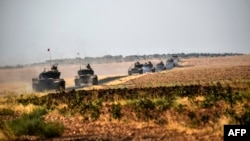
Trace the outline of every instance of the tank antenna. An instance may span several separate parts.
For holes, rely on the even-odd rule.
[[[80,68],[81,70],[81,64],[80,57],[80,53],[79,52],[77,53],[79,57],[78,56],[79,60]]]
[[[87,65],[86,58],[86,52],[84,50],[84,65],[86,66]]]
[[[51,65],[51,57],[50,48],[48,48],[48,50],[50,57],[50,67]]]

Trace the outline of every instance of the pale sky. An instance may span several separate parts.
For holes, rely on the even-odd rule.
[[[133,55],[179,53],[241,53],[250,54],[250,0],[0,0],[0,66],[22,64],[27,64],[49,60],[48,47],[51,51],[52,59],[71,58],[76,58],[79,51],[81,57],[100,57],[106,55]]]

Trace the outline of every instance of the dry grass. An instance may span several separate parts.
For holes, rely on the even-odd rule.
[[[200,84],[206,85],[207,84],[215,83],[219,81],[223,84],[236,82],[239,84],[241,81],[242,87],[249,87],[247,83],[249,83],[250,77],[250,60],[250,55],[245,56],[226,57],[208,58],[201,58],[183,59],[181,63],[180,62],[181,67],[159,73],[153,74],[148,74],[143,76],[138,79],[126,82],[128,83],[125,84],[129,84],[137,86],[148,86],[175,85]]]
[[[85,121],[83,116],[77,114],[73,116],[69,115],[66,116],[59,113],[57,109],[45,116],[46,121],[59,121],[66,126],[66,130],[64,136],[75,136],[80,135],[96,139],[114,137],[113,139],[123,139],[128,136],[128,140],[149,140],[158,138],[174,140],[222,140],[223,132],[223,125],[230,122],[228,117],[223,116],[219,118],[216,124],[210,123],[211,126],[205,126],[202,128],[191,128],[180,115],[172,109],[166,111],[161,114],[160,118],[167,120],[167,124],[160,125],[156,124],[152,121],[140,121],[132,120],[135,115],[131,114],[130,117],[124,117],[122,120],[110,119],[110,115],[104,114],[96,121]],[[136,75],[124,77],[111,81],[106,84],[82,88],[86,90],[91,89],[103,89],[115,87],[119,87],[120,85],[137,87],[154,86],[179,85],[193,84],[197,84],[197,83],[206,85],[219,81],[225,84],[229,83],[236,88],[250,88],[250,55],[246,55],[244,56],[205,58],[198,58],[182,59],[181,67],[158,73],[152,73],[140,75]],[[0,81],[1,95],[30,95],[35,94],[29,90],[31,85],[31,78],[36,76],[40,72],[41,68],[26,68],[27,72],[24,69],[14,69],[10,71],[4,70],[0,70],[1,81]],[[97,64],[92,65],[100,80],[108,77],[121,76],[127,75],[127,69],[133,62],[127,62],[125,63]],[[79,66],[77,65],[70,66],[59,66],[59,70],[62,70],[62,76],[66,81],[66,87],[73,86],[74,84],[74,77]],[[0,98],[0,108],[10,108],[17,112],[28,112],[35,108],[35,106],[30,104],[26,106],[21,105],[17,103],[7,103],[7,98]],[[186,98],[178,98],[176,103],[186,105],[188,110],[194,110],[197,108]],[[126,105],[127,101],[125,100],[115,100],[123,105]],[[65,104],[60,104],[56,107],[59,109],[65,107]],[[0,132],[0,140],[7,138]],[[37,93],[34,95],[45,95],[49,92]],[[103,111],[107,110],[106,104],[111,104],[109,103],[104,103]],[[28,71],[32,75],[24,76]],[[197,97],[198,100],[202,100],[204,97]],[[20,94],[16,94],[16,92],[20,92]],[[10,81],[8,76],[11,76]]]
[[[235,81],[238,80],[242,80],[242,78],[249,78],[250,55],[244,55],[242,56],[216,57],[206,58],[197,58],[181,59],[180,65],[184,67],[176,68],[160,73],[151,77],[150,74],[143,76],[144,75],[126,77],[110,82],[104,85],[114,85],[123,84],[129,80],[133,80],[138,77],[142,77],[142,80],[147,83],[155,83],[154,81],[156,80],[165,85],[166,83],[170,84],[181,83],[179,82],[187,83],[200,82],[202,83],[205,79],[205,82],[209,82],[213,81],[219,77],[220,80],[226,80],[231,79]],[[31,67],[15,69],[0,69],[0,92],[4,90],[24,93],[32,91],[31,83],[31,79],[38,76],[45,68],[49,71],[50,67],[45,65],[38,67]],[[125,62],[121,63],[97,64],[92,64],[92,67],[98,76],[99,80],[109,77],[118,76],[122,76],[127,75],[128,68],[135,62]],[[61,78],[65,79],[66,83],[66,87],[74,86],[74,79],[77,74],[77,70],[79,69],[79,65],[61,65],[59,64],[58,68],[61,73]],[[155,64],[159,62],[159,60],[152,60],[152,63]],[[132,85],[137,82],[131,81],[127,85]],[[231,77],[232,73],[237,76]],[[155,80],[147,78],[150,77]]]

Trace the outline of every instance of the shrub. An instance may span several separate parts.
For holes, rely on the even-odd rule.
[[[243,100],[243,96],[238,92],[234,92],[233,94],[232,88],[228,85],[226,89],[225,99],[224,97],[224,99],[226,103],[230,104],[231,107],[234,107],[232,106],[238,102],[241,102]]]
[[[98,99],[100,100],[92,101],[85,101],[87,102],[82,101],[82,102],[78,104],[80,105],[76,105],[73,107],[69,107],[71,108],[83,115],[89,117],[94,120],[98,119],[100,115],[101,111],[100,113],[100,109],[102,108],[102,100]]]
[[[19,118],[12,120],[6,121],[4,127],[4,128],[8,133],[10,135],[20,136],[21,135],[32,135],[44,137],[54,137],[59,136],[63,133],[64,129],[64,127],[62,124],[58,123],[54,123],[52,122],[46,123],[42,117],[43,114],[44,116],[47,112],[47,110],[42,108],[37,108],[39,109],[36,109],[32,112],[28,114],[24,114]]]
[[[205,115],[201,115],[201,122],[204,124],[208,123],[210,118],[208,114],[203,114]]]
[[[238,124],[243,125],[250,125],[250,109],[245,109],[245,112],[241,115],[236,114],[236,111],[234,110],[230,110],[232,111],[228,110],[228,114],[230,115],[233,120],[234,121]]]
[[[44,121],[41,119],[33,118],[31,119],[23,116],[23,117],[17,119],[11,120],[6,122],[5,129],[6,129],[10,132],[16,136],[25,135],[40,135],[42,131],[42,129],[45,125]]]
[[[26,98],[21,97],[20,99],[17,99],[17,102],[23,104],[23,105],[27,105],[31,103],[35,105],[39,105],[40,104],[39,97],[35,96],[31,96]]]
[[[112,104],[111,107],[111,116],[116,119],[120,119],[122,117],[121,108],[121,104],[119,103],[117,104]]]
[[[226,88],[223,88],[219,82],[218,82],[216,86],[211,86],[209,87],[209,91],[207,95],[205,97],[204,101],[202,101],[202,105],[200,105],[204,108],[208,108],[216,105],[216,102],[221,101],[223,101],[229,104],[230,104],[231,109],[237,102],[241,102],[243,100],[243,96],[238,92],[233,92],[232,87],[228,85],[227,86]]]
[[[44,108],[38,108],[34,109],[31,113],[26,114],[28,113],[23,114],[22,116],[23,118],[32,119],[37,119],[46,114],[47,114],[47,110]]]
[[[59,109],[58,108],[59,113],[65,116],[65,114],[66,116],[69,110],[65,105],[64,107],[63,107]]]
[[[188,114],[188,116],[191,122],[191,126],[194,127],[201,125],[200,124],[200,122],[195,112],[193,111],[189,111]]]
[[[89,108],[90,115],[91,119],[97,120],[99,118],[100,114],[100,107],[99,106],[92,103],[90,103]]]
[[[161,118],[157,119],[153,122],[159,125],[164,125],[168,124],[168,123],[167,119],[166,119]]]
[[[250,125],[250,109],[247,109],[243,114],[243,115],[237,118],[237,121],[242,125]]]
[[[141,99],[135,102],[131,103],[132,108],[135,110],[136,114],[136,116],[140,119],[145,119],[143,120],[152,119],[154,116],[154,111],[156,107],[154,102],[152,100],[148,99]]]
[[[168,109],[172,107],[173,105],[174,107],[175,101],[176,98],[173,96],[168,96],[170,97],[165,97],[156,101],[155,104],[158,108],[158,109],[163,110],[163,111]]]
[[[11,116],[15,115],[15,113],[12,109],[6,108],[2,108],[4,109],[0,109],[0,115],[3,116]]]
[[[176,108],[177,112],[179,113],[183,113],[186,109],[187,106],[183,104],[178,104]]]
[[[62,124],[58,122],[50,122],[46,123],[46,125],[43,130],[44,134],[44,136],[48,138],[52,137],[61,136],[64,131],[64,127],[63,124]]]
[[[208,92],[207,96],[206,94],[205,97],[204,101],[202,101],[202,107],[205,108],[209,108],[215,105],[217,101],[221,100],[222,98],[222,92],[223,92],[221,84],[218,81],[217,86],[214,85],[209,87]]]

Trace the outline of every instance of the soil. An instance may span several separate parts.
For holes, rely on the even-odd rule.
[[[119,85],[138,87],[151,86],[198,83],[206,85],[208,83],[219,81],[227,82],[242,81],[250,81],[250,55],[244,55],[242,56],[214,57],[208,58],[196,58],[182,59],[178,67],[158,73],[152,73],[137,75],[127,76],[128,67],[134,63],[132,62],[101,64],[93,64],[92,67],[102,83],[98,86],[88,87],[82,89],[90,89],[97,88],[101,89]],[[148,122],[133,122],[119,121],[115,120],[111,121],[107,118],[103,118],[97,121],[86,121],[80,116],[63,116],[52,113],[45,116],[46,121],[58,121],[64,124],[66,128],[66,130],[62,137],[58,138],[48,139],[49,140],[124,140],[177,140],[194,141],[205,140],[216,141],[223,140],[222,132],[218,132],[218,130],[222,131],[223,126],[216,129],[194,129],[190,130],[185,127],[181,128],[173,123],[170,123],[166,125],[160,125]],[[6,70],[0,70],[0,86],[1,90],[14,90],[19,91],[32,92],[31,87],[31,78],[36,77],[42,68],[43,67],[29,67],[31,68],[26,68]],[[73,80],[79,66],[75,65],[69,66],[58,66],[62,73],[61,77],[66,79],[67,86],[71,86],[74,85]],[[159,62],[159,60],[152,60],[153,64]],[[244,85],[241,87],[249,87],[249,85]]]

